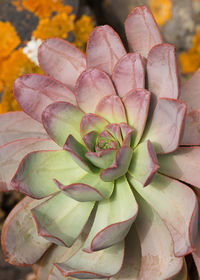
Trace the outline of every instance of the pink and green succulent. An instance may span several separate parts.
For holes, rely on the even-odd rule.
[[[200,273],[200,233],[198,229],[198,200],[200,184],[200,136],[199,131],[200,121],[200,70],[181,88],[179,81],[175,49],[173,45],[164,43],[156,23],[147,7],[134,8],[125,22],[125,29],[130,52],[127,52],[118,36],[110,26],[97,26],[91,33],[87,47],[86,57],[75,47],[63,40],[52,38],[45,40],[38,51],[40,65],[46,75],[23,75],[16,80],[14,86],[14,94],[24,112],[14,112],[0,115],[0,157],[1,161],[0,180],[0,191],[16,190],[27,195],[10,213],[2,228],[2,247],[5,258],[9,263],[16,265],[32,265],[38,280],[86,279],[141,280],[187,279],[187,270],[183,257],[191,252]]]

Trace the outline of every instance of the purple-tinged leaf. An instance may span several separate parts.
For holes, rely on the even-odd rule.
[[[148,56],[147,61],[148,88],[152,95],[153,100],[153,104],[157,103],[158,98],[168,98],[177,99],[179,95],[179,81],[177,65],[175,48],[173,45],[165,44],[161,44],[152,48]]]
[[[30,115],[34,119],[41,122],[41,116],[44,109],[50,104],[57,101],[63,101],[68,102],[72,104],[77,105],[76,98],[73,92],[67,87],[63,84],[47,76],[35,74],[27,74],[21,76],[15,81],[13,89],[15,97],[23,111]]]
[[[152,47],[158,44],[162,43],[162,40],[160,32],[151,12],[146,6],[139,6],[141,7],[137,7],[130,13],[125,22],[125,29],[128,42],[130,51],[138,53],[142,56],[146,58],[147,58],[148,54]]]
[[[76,81],[78,77],[86,68],[86,61],[85,57],[82,52],[72,45],[65,40],[53,38],[49,38],[42,43],[39,49],[38,54],[39,62],[41,67],[45,73],[51,76],[57,80],[60,81],[68,86],[73,89],[75,85]]]
[[[195,72],[193,76],[182,86],[181,90],[180,99],[187,104],[188,108],[188,112],[195,110],[196,110],[196,108],[200,107],[200,69],[196,72]]]
[[[31,215],[30,209],[41,202],[30,198],[26,197],[16,205],[14,209],[10,213],[4,223],[2,231],[1,239],[1,243],[4,256],[7,262],[14,265],[29,265],[33,264],[38,261],[51,244],[49,241],[47,241],[38,235]]]
[[[134,131],[130,126],[125,123],[120,123],[121,132],[123,140],[122,145],[125,146],[130,146],[132,141],[132,136],[134,135]]]
[[[132,157],[133,150],[130,147],[126,146],[122,146],[117,152],[116,157],[114,162],[111,166],[107,168],[102,171],[100,176],[102,180],[107,182],[115,180],[125,174],[128,170]]]
[[[104,118],[111,123],[115,123],[126,122],[126,117],[125,110],[120,98],[117,96],[107,96],[109,97],[104,97],[99,103],[96,108],[95,114],[99,115]]]
[[[55,144],[52,140],[44,139],[24,138],[26,139],[17,140],[9,143],[0,147],[0,191],[9,191],[13,190],[13,188],[10,183],[10,182],[12,178],[16,172],[20,163],[24,156],[28,155],[27,154],[36,150],[52,150],[52,149],[56,150],[61,148]]]
[[[42,118],[43,124],[47,132],[52,139],[61,146],[65,146],[64,145],[67,139],[70,134],[74,136],[78,141],[81,141],[82,139],[80,135],[80,125],[83,114],[78,108],[71,104],[66,102],[55,102],[57,103],[50,104],[43,112]]]
[[[152,117],[150,121],[147,125],[147,129],[144,134],[143,141],[148,139],[153,143],[156,153],[168,153],[172,152],[177,149],[179,144],[183,126],[185,116],[186,112],[186,105],[178,100],[171,99],[167,99],[161,98],[163,99],[159,99],[156,107]]]
[[[117,62],[122,56],[126,54],[125,48],[124,47],[118,35],[110,26],[106,25],[102,26],[100,26],[95,28],[91,33],[88,41],[87,50],[87,64],[88,68],[95,67],[96,67],[106,72],[111,75],[114,67]]]
[[[190,253],[194,250],[194,245],[197,235],[198,209],[198,205],[196,196],[192,189],[178,181],[162,175],[156,174],[154,179],[148,187],[144,188],[139,182],[129,175],[128,178],[129,181],[133,187],[150,205],[156,212],[160,217],[168,229],[170,233],[173,240],[174,248],[174,253],[176,257],[181,257]]]
[[[150,100],[150,94],[151,93],[146,90],[142,89],[138,89],[132,92],[131,92],[125,96],[124,95],[123,102],[125,106],[129,126],[130,125],[133,129],[134,127],[134,134],[135,136],[133,142],[134,146],[136,146],[139,142],[144,130],[148,113],[149,106]]]
[[[105,127],[105,131],[106,129],[109,133],[110,134],[111,134],[113,138],[117,140],[121,145],[122,143],[121,127],[120,125],[122,124],[120,124],[112,123],[108,125]]]
[[[90,114],[85,114],[82,119],[80,125],[80,132],[82,136],[85,135],[90,132],[95,131],[99,133],[104,130],[104,127],[109,124],[108,123],[106,120],[101,117],[97,116],[99,115],[88,113]]]
[[[101,100],[103,97],[112,95],[116,95],[116,93],[114,87],[110,78],[106,73],[99,69],[95,68],[89,68],[82,73],[78,79],[76,85],[76,94],[78,103],[80,107],[84,112],[89,113],[94,113],[97,105]]]
[[[190,112],[186,115],[183,132],[183,136],[182,134],[180,145],[189,146],[191,146],[200,145],[200,108]]]
[[[131,189],[125,177],[124,176],[116,181],[115,189],[112,195],[109,200],[105,201],[101,201],[98,203],[96,215],[91,230],[84,246],[84,250],[87,252],[91,252],[101,250],[108,247],[121,241],[125,238],[128,233],[130,228],[136,217],[138,209],[138,207]]]
[[[141,183],[144,187],[151,183],[159,167],[156,155],[153,146],[149,140],[147,140],[136,147],[133,152],[132,159],[131,163],[129,167],[129,171],[128,171],[131,175],[133,177]]]
[[[121,58],[116,65],[113,71],[112,78],[116,87],[118,95],[121,97],[125,96],[128,92],[132,91],[139,88],[144,88],[145,78],[143,63],[140,55],[136,53],[129,53]]]
[[[60,192],[38,206],[32,209],[32,213],[36,224],[39,236],[42,236],[54,243],[61,246],[65,246],[70,247],[75,241],[81,233],[83,229],[86,224],[92,210],[94,206],[94,202],[79,202],[75,200]]]
[[[103,169],[107,168],[112,165],[112,164],[115,159],[117,151],[113,149],[105,149],[107,150],[103,150],[96,152],[89,152],[85,155],[91,162],[93,164],[98,167]]]
[[[83,137],[83,140],[86,146],[89,151],[94,152],[95,150],[96,142],[98,135],[99,134],[95,131],[92,131],[90,132]]]

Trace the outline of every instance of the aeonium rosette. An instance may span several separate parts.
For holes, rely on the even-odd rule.
[[[148,8],[139,6],[131,12],[126,21],[125,28],[130,50],[128,54],[118,36],[110,26],[100,26],[93,30],[88,41],[86,57],[72,45],[62,40],[53,38],[45,40],[39,50],[40,66],[47,75],[24,75],[17,79],[14,85],[14,94],[24,112],[15,112],[2,115],[0,119],[1,127],[1,144],[0,148],[1,166],[1,190],[17,190],[27,196],[12,210],[4,225],[2,232],[2,247],[6,260],[15,265],[32,265],[38,279],[71,279],[70,277],[81,279],[120,279],[141,280],[182,279],[187,276],[186,267],[183,263],[183,257],[192,252],[197,266],[199,265],[199,248],[194,246],[198,231],[198,202],[192,186],[199,188],[200,154],[199,146],[200,140],[198,136],[199,110],[195,110],[199,101],[199,71],[181,90],[181,102],[179,99],[179,85],[175,51],[174,46],[163,43],[159,30]]]

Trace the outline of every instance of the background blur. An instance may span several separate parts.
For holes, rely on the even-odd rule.
[[[130,11],[135,7],[141,5],[145,5],[149,6],[159,26],[165,41],[175,45],[177,50],[177,56],[180,66],[180,71],[183,82],[189,78],[200,66],[200,0],[0,0],[0,114],[11,111],[21,110],[13,96],[12,87],[14,80],[19,76],[26,73],[42,73],[37,61],[37,50],[42,41],[50,37],[57,37],[68,40],[84,52],[89,34],[95,25],[109,24],[119,33],[125,45],[127,45],[123,28],[123,23]],[[34,276],[31,273],[31,268],[16,268],[4,262],[2,254],[0,249],[0,280],[34,280]],[[22,197],[19,193],[0,193],[0,230],[6,216],[12,208]],[[194,267],[191,265],[191,279],[194,280],[193,274]]]

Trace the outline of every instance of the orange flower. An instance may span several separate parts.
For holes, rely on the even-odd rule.
[[[153,14],[158,24],[159,25],[161,26],[165,24],[165,22],[169,20],[171,17],[171,11],[172,5],[171,0],[150,0],[150,2],[149,4]]]

